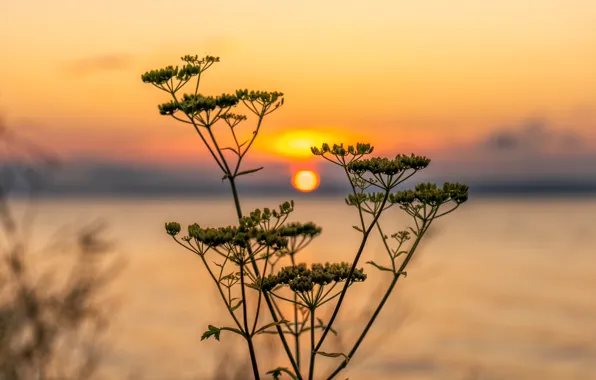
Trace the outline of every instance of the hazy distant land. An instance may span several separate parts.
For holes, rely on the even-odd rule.
[[[51,174],[43,173],[41,175],[51,175],[51,185],[44,188],[41,194],[47,196],[142,196],[159,197],[182,196],[207,196],[228,195],[229,187],[221,178],[221,174],[211,169],[175,168],[159,168],[143,165],[100,163],[65,164]],[[536,176],[528,175],[508,178],[503,176],[474,174],[473,175],[451,174],[447,177],[438,173],[422,171],[414,180],[405,183],[408,187],[420,182],[435,182],[440,184],[447,180],[464,182],[470,186],[470,195],[566,195],[570,194],[587,195],[596,195],[596,178],[584,178],[569,176]],[[291,172],[284,165],[267,165],[262,172],[252,176],[240,177],[238,181],[240,189],[247,195],[297,195],[298,191],[290,183]],[[321,185],[313,194],[325,196],[347,194],[349,187],[342,175],[333,167],[322,167],[319,171],[321,175]],[[23,193],[24,187],[16,183],[13,190],[15,194]]]

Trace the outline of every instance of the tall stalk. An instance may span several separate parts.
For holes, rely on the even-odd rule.
[[[424,221],[416,239],[401,266],[394,274],[393,278],[388,288],[364,329],[347,355],[348,358],[352,359],[378,316],[389,298],[400,277],[404,274],[405,269],[416,250],[419,244],[421,239],[428,229],[431,224]],[[332,379],[347,366],[347,362],[345,361],[339,365],[331,375],[327,378],[328,380]]]
[[[293,301],[294,301],[293,307],[294,315],[294,332],[295,346],[296,362],[298,370],[300,370],[300,335],[298,329],[299,324],[298,319],[298,296],[294,293],[293,297],[294,297]],[[296,266],[295,258],[293,252],[291,255],[291,262],[292,266]]]
[[[310,334],[311,348],[311,352],[309,368],[309,380],[313,380],[315,364],[316,353],[315,346],[315,308],[313,307],[310,314]]]
[[[267,292],[263,292],[263,296],[265,299],[279,336],[285,351],[298,379],[302,379],[298,366],[292,354],[282,329],[280,325],[280,321],[270,298]],[[237,217],[239,221],[243,218],[243,214],[235,181],[235,177],[233,176],[228,177],[232,191]],[[248,250],[252,265],[256,275],[259,276],[259,270],[249,245]],[[255,368],[254,364],[252,368]],[[255,362],[256,364],[256,357]]]

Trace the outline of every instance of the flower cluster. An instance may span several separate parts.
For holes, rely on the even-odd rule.
[[[357,193],[349,194],[345,200],[347,205],[352,206],[358,206],[366,202],[375,203],[381,203],[385,198],[386,194],[382,192],[371,192],[369,193]]]
[[[256,227],[273,219],[280,220],[283,218],[288,216],[294,209],[294,201],[286,201],[279,206],[279,210],[272,210],[268,208],[264,208],[262,212],[259,208],[253,211],[248,215],[240,219],[240,226],[248,228]]]
[[[235,106],[239,102],[238,98],[233,95],[228,94],[224,94],[215,97],[211,96],[204,96],[200,94],[184,94],[182,99],[180,102],[174,101],[169,101],[158,106],[161,115],[171,115],[178,110],[180,110],[187,114],[192,115],[207,111],[208,112],[219,108],[221,109]]]
[[[201,244],[208,247],[231,246],[236,246],[242,248],[249,248],[253,239],[258,244],[276,249],[280,249],[287,246],[288,242],[287,238],[280,235],[274,231],[268,231],[255,228],[238,227],[234,226],[211,228],[213,227],[202,228],[197,224],[193,224],[188,227],[189,235],[187,240],[194,239],[197,244]]]
[[[453,200],[458,205],[468,200],[468,192],[469,186],[457,183],[445,183],[442,188],[437,188],[436,184],[427,183],[423,183],[416,186],[414,190],[409,190],[401,191],[389,195],[388,202],[392,204],[399,204],[403,206],[409,205],[416,201],[432,206],[437,206]]]
[[[228,112],[224,114],[219,117],[224,120],[232,129],[242,121],[246,120],[248,118],[244,115],[240,115],[229,112]]]
[[[263,279],[262,288],[265,291],[269,291],[279,285],[282,284],[288,285],[292,291],[301,293],[312,291],[315,285],[323,286],[335,282],[341,282],[347,280],[351,268],[347,262],[340,263],[312,264],[311,269],[307,268],[306,264],[299,264],[295,266],[290,266],[282,268],[278,274],[269,276]],[[355,269],[352,275],[351,282],[363,282],[367,277],[362,269]]]
[[[209,227],[203,228],[196,223],[188,226],[188,235],[182,239],[188,241],[193,240],[197,243],[208,247],[233,246],[244,248],[248,248],[253,241],[262,246],[270,247],[277,250],[287,247],[289,239],[300,236],[307,238],[313,238],[321,233],[321,228],[310,222],[305,224],[295,223],[273,230],[269,230],[245,223],[239,226],[218,227],[218,228]],[[167,233],[172,236],[178,235],[181,230],[180,224],[176,222],[165,223],[165,228]]]
[[[357,143],[356,146],[350,145],[346,148],[344,148],[343,144],[335,144],[331,148],[328,143],[324,143],[321,148],[315,147],[311,147],[311,152],[315,155],[323,155],[327,153],[330,153],[335,156],[360,155],[371,154],[375,148],[369,144]]]
[[[413,154],[410,156],[402,155],[398,155],[393,159],[377,157],[373,158],[360,160],[351,162],[348,166],[348,169],[353,173],[357,173],[359,174],[367,172],[374,174],[394,175],[409,169],[418,170],[426,168],[430,162],[430,160],[423,156],[416,156]]]
[[[216,247],[226,245],[231,245],[246,248],[250,245],[250,239],[256,237],[255,231],[243,228],[239,228],[234,226],[211,228],[213,227],[201,228],[197,223],[188,226],[188,237],[195,240],[198,243],[200,243],[209,247]],[[274,243],[273,239],[270,239],[272,245]],[[262,240],[264,237],[260,236]],[[279,243],[283,245],[283,242]]]
[[[162,69],[152,70],[143,74],[141,78],[144,83],[151,83],[160,86],[174,78],[183,81],[187,81],[192,77],[207,69],[209,66],[215,62],[219,62],[219,57],[207,56],[201,59],[196,56],[187,55],[181,58],[186,64],[181,68],[172,66],[168,66]]]
[[[181,230],[181,226],[179,223],[175,222],[168,222],[170,223],[165,223],[165,228],[168,235],[172,236],[176,236]]]
[[[199,60],[198,55],[186,55],[181,58],[183,61],[195,66],[205,65],[207,64],[211,64],[215,62],[219,62],[221,58],[208,55],[200,59]]]
[[[301,236],[311,238],[318,236],[322,232],[322,228],[311,222],[305,223],[305,224],[294,222],[295,223],[290,223],[282,227],[277,230],[280,236],[287,237],[294,237]]]
[[[158,85],[164,84],[171,79],[177,76],[179,72],[178,66],[174,67],[170,65],[162,69],[154,70],[147,72],[140,77],[144,83],[152,83]]]
[[[251,102],[257,102],[264,105],[267,104],[271,104],[275,103],[278,99],[282,98],[284,94],[280,92],[255,91],[250,91],[250,92],[246,89],[242,90],[236,90],[236,96],[239,100]],[[283,99],[280,100],[283,102]]]

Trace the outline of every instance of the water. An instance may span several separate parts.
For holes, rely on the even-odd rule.
[[[596,222],[596,199],[486,199],[471,200],[454,213],[438,220],[408,271],[408,277],[401,280],[375,327],[341,378],[424,379],[596,379]],[[62,225],[72,226],[100,218],[109,222],[109,235],[117,244],[117,254],[126,259],[126,267],[108,292],[118,305],[107,332],[108,350],[100,372],[105,378],[180,379],[226,378],[223,371],[214,374],[226,354],[224,367],[233,367],[233,362],[243,364],[245,348],[240,338],[224,333],[221,341],[199,341],[208,324],[221,325],[227,323],[213,286],[198,258],[174,243],[164,232],[163,223],[169,221],[217,226],[235,223],[234,209],[226,199],[180,200],[86,200],[46,200],[37,207],[34,241],[41,241]],[[291,220],[314,221],[323,227],[323,233],[301,254],[303,261],[337,261],[351,258],[359,242],[359,233],[350,227],[357,222],[356,213],[338,198],[307,197],[299,200]],[[348,306],[337,327],[343,334],[342,343],[333,340],[327,351],[349,346],[358,330],[359,315],[371,301],[378,301],[377,285],[389,281],[389,277],[366,266],[370,281],[357,285],[347,299]],[[397,210],[389,213],[384,225],[388,233],[401,229],[409,219]],[[257,207],[276,207],[282,199],[254,198],[244,201],[245,212]],[[384,261],[381,243],[376,237],[365,252],[364,260]],[[340,360],[319,357],[317,362],[333,364]]]

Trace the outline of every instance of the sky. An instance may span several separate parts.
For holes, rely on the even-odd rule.
[[[221,61],[208,70],[201,84],[201,92],[214,95],[242,88],[285,92],[285,105],[267,118],[250,157],[251,163],[265,163],[276,169],[262,176],[273,178],[277,170],[291,172],[304,168],[325,171],[323,162],[295,150],[309,140],[352,143],[360,141],[373,143],[379,154],[414,153],[430,156],[438,174],[498,178],[526,176],[596,178],[596,2],[590,0],[482,1],[278,1],[128,1],[31,0],[3,2],[0,8],[0,112],[7,126],[52,148],[64,161],[79,165],[140,167],[144,170],[210,165],[206,153],[192,129],[157,112],[157,104],[167,101],[167,94],[141,82],[140,75],[148,70],[179,64],[183,54],[220,56]]]

